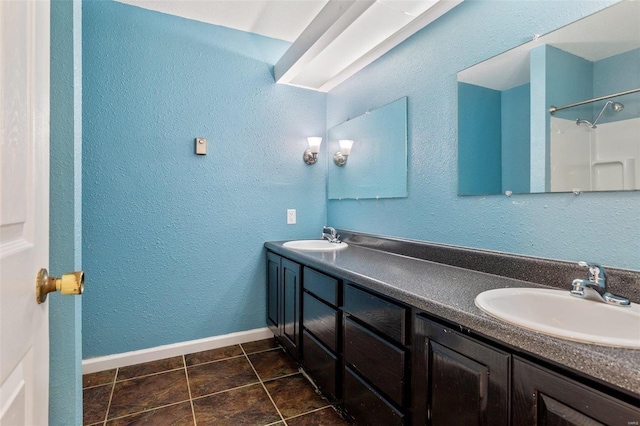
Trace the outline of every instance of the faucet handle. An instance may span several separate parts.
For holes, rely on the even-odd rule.
[[[578,265],[582,267],[589,267],[589,272],[588,279],[593,282],[606,282],[606,274],[604,269],[601,265],[593,263],[589,263],[584,261],[578,261]]]
[[[329,242],[334,243],[340,243],[340,235],[338,235],[336,229],[332,227],[329,227],[325,225],[323,228],[322,234],[322,238],[324,239],[326,238]]]

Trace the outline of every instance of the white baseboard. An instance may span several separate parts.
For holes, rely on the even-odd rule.
[[[83,374],[87,374],[161,359],[233,345],[273,337],[273,333],[266,327],[257,329],[183,342],[140,350],[117,354],[87,359],[82,361],[82,370]]]

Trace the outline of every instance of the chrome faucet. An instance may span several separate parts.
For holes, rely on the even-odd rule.
[[[335,229],[336,228],[324,226],[323,229],[321,237],[323,239],[327,239],[330,243],[334,243],[338,244],[341,243],[340,237]]]
[[[607,292],[606,273],[603,267],[597,264],[580,261],[578,265],[589,268],[588,276],[588,280],[580,279],[573,280],[572,286],[571,295],[583,298],[588,294],[594,295],[595,297],[603,302],[619,306],[630,306],[630,301],[623,297]]]

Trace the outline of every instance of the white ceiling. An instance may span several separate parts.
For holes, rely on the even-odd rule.
[[[464,70],[458,73],[458,81],[485,87],[495,90],[506,90],[529,82],[529,53],[534,47],[544,44],[550,45],[567,52],[593,62],[635,49],[640,48],[640,1],[628,1],[623,1],[527,43]]]
[[[292,42],[297,38],[329,0],[163,0],[116,0],[123,3],[203,22],[258,34],[265,36]]]
[[[331,0],[326,5],[274,66],[274,75],[277,83],[293,85],[323,92],[328,92],[376,60],[412,35],[460,4],[464,0]]]

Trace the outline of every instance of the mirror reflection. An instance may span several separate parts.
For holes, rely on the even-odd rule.
[[[384,106],[342,123],[328,130],[327,141],[328,169],[328,199],[339,199],[399,198],[407,196],[407,98],[403,97]]]
[[[458,73],[458,99],[459,195],[622,190],[640,190],[640,18],[640,2],[626,0]]]

